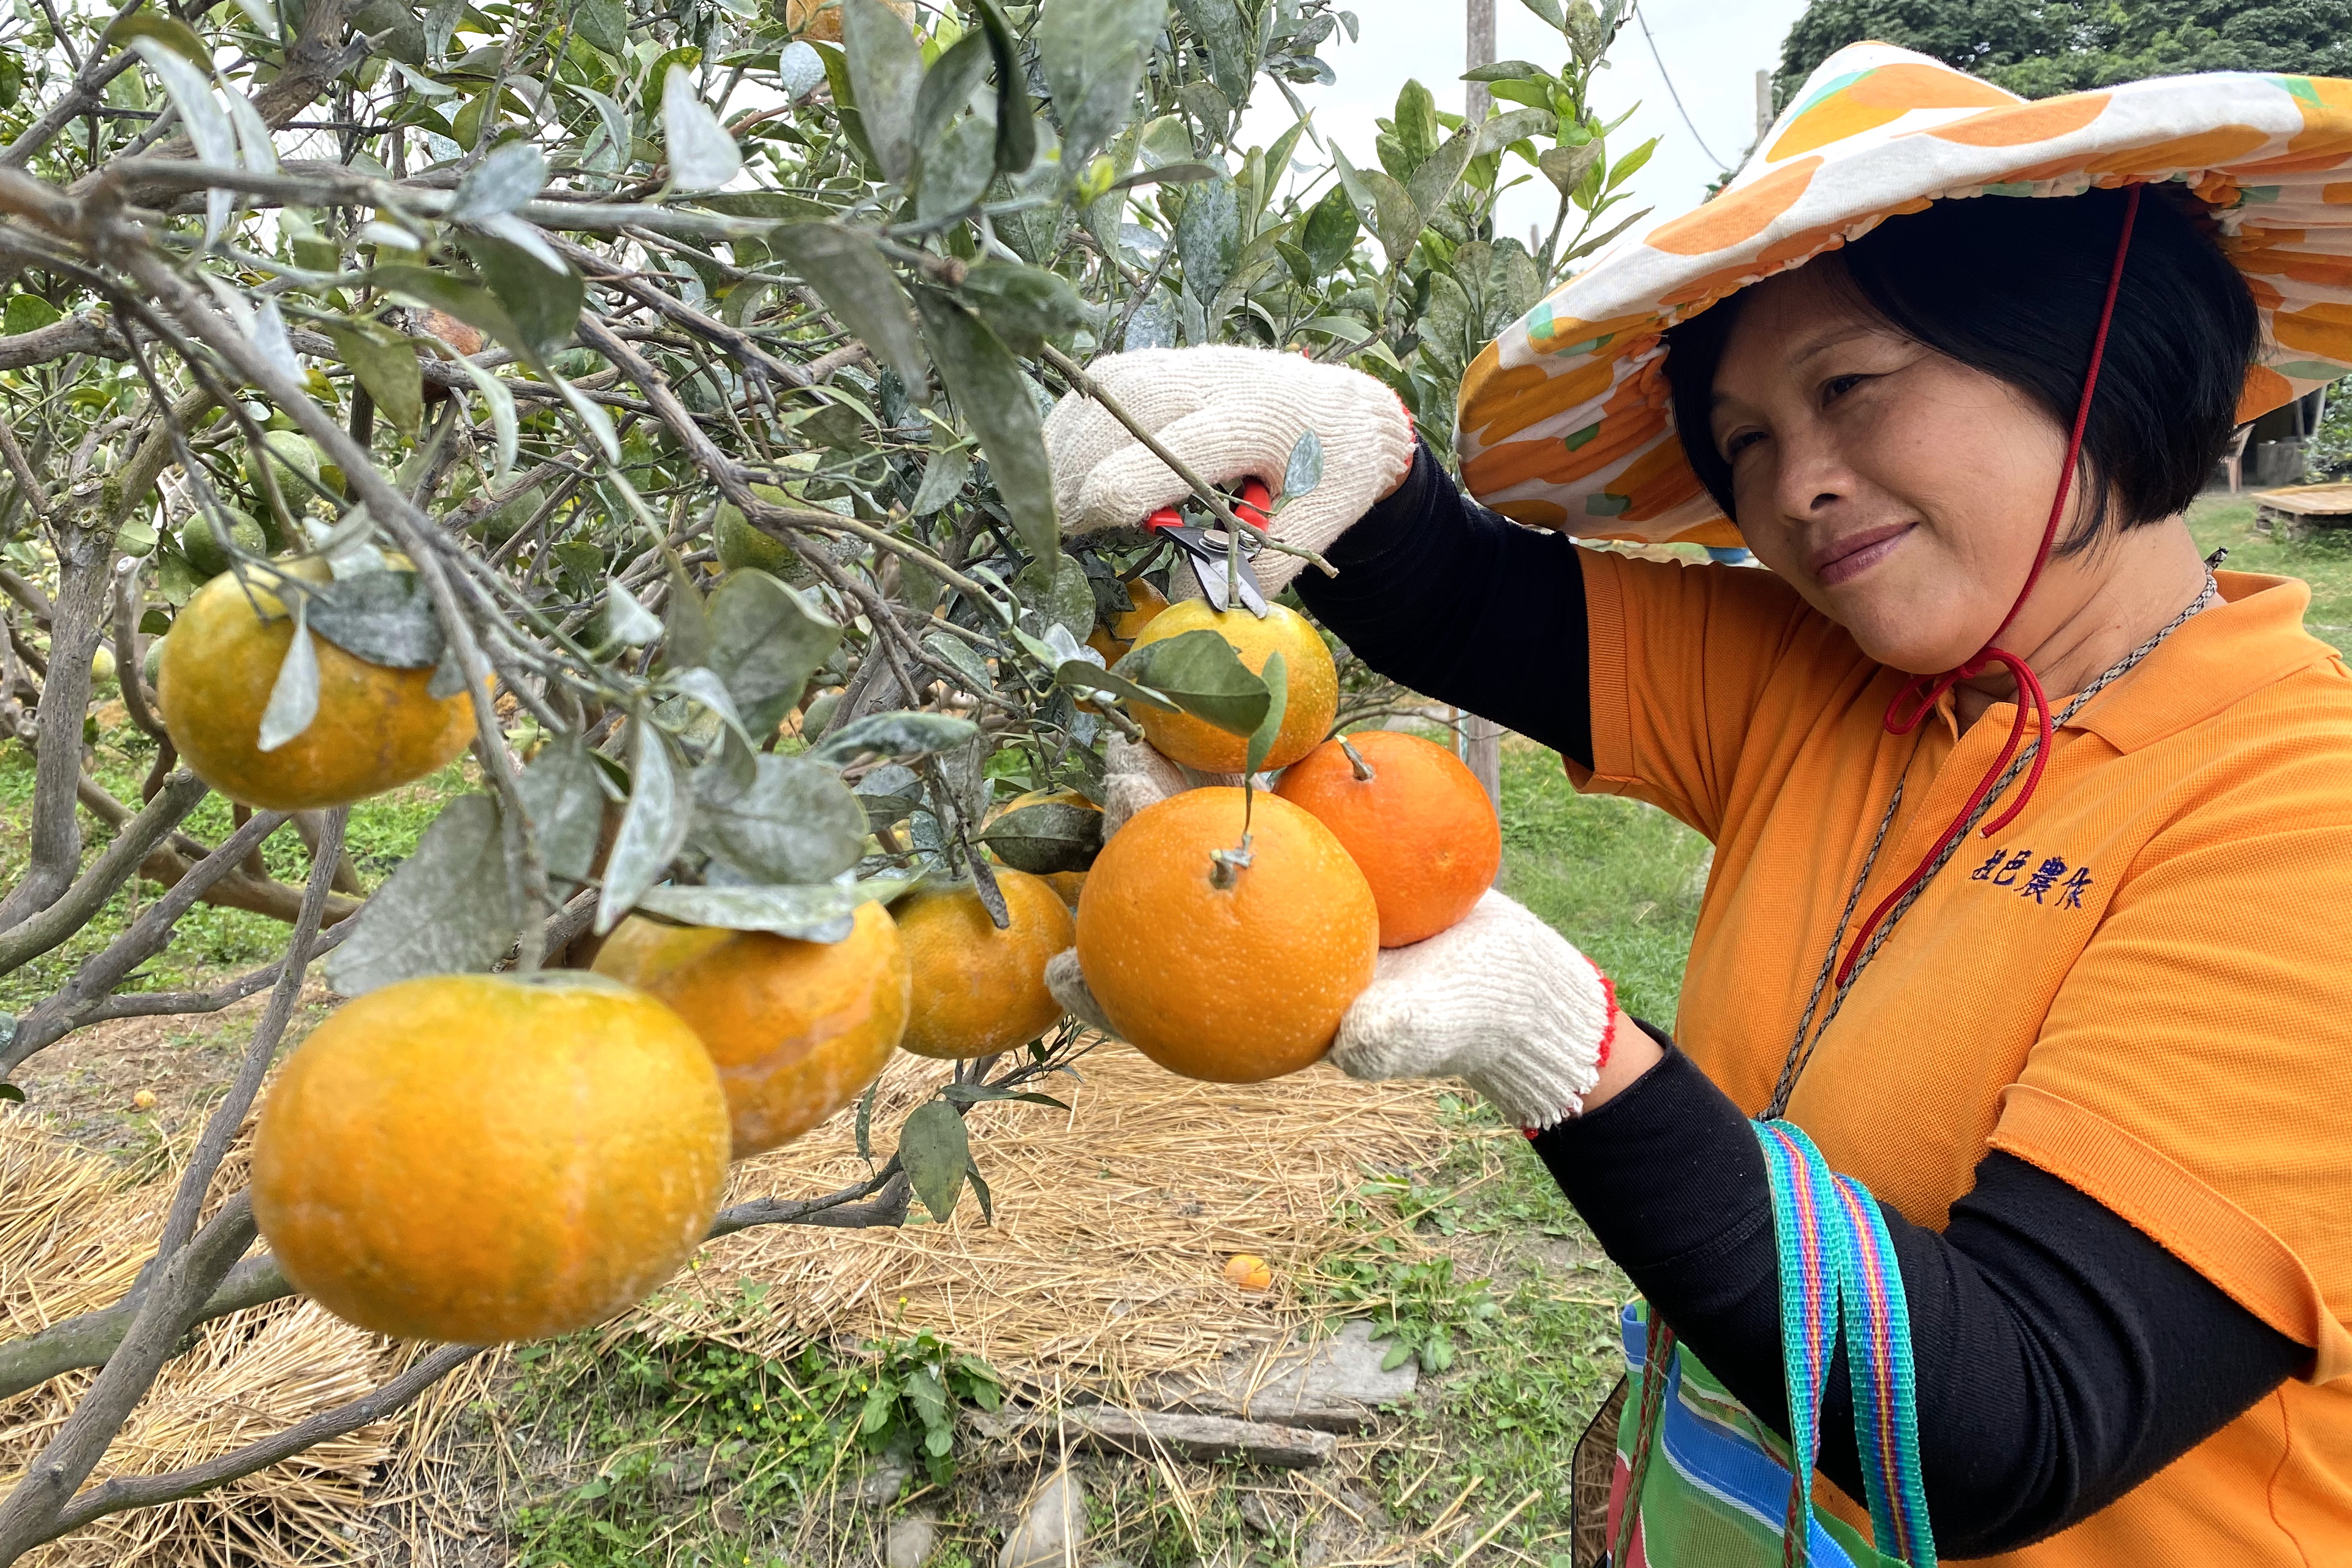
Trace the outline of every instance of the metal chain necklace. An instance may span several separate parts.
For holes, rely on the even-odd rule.
[[[1907,912],[2011,784],[2031,765],[2040,747],[2038,737],[2027,742],[1957,833],[1950,835],[1922,877],[1875,929],[1849,974],[1830,996],[1828,1009],[1816,1030],[1812,1024],[1834,971],[1849,925],[1899,809],[1917,747],[1906,760],[1847,899],[1796,1029],[1763,1119],[1780,1119],[1813,1049],[1834,1021],[1852,989]],[[2176,617],[2094,679],[2053,716],[2053,729],[2062,727],[2103,690],[2132,670],[2191,618],[2217,601],[2219,584],[2209,569],[2200,592]]]

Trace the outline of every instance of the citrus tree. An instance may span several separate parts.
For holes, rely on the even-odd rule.
[[[1613,233],[1645,146],[1612,156],[1586,95],[1622,7],[1528,0],[1562,36],[1562,63],[1487,68],[1500,112],[1465,126],[1409,83],[1368,158],[1327,145],[1294,89],[1332,77],[1318,50],[1358,21],[1328,0],[965,0],[918,10],[899,0],[227,0],[99,10],[40,0],[0,19],[0,720],[35,761],[22,873],[0,899],[0,974],[57,951],[136,878],[162,890],[42,1001],[0,1022],[0,1078],[75,1030],[112,1019],[200,1013],[269,993],[234,1082],[194,1145],[152,1260],[121,1302],[0,1346],[0,1397],[96,1366],[79,1406],[0,1502],[0,1564],[106,1513],[195,1494],[386,1416],[478,1350],[444,1345],[370,1396],[185,1471],[83,1482],[192,1326],[295,1290],[256,1237],[255,1195],[221,1175],[313,965],[347,997],[459,977],[578,968],[635,929],[640,980],[661,931],[762,934],[851,952],[862,911],[924,884],[1013,923],[1010,879],[1083,872],[1098,844],[1102,743],[1148,713],[1182,712],[1247,736],[1279,698],[1211,633],[1168,641],[1137,664],[1109,637],[1168,588],[1165,547],[1143,530],[1060,541],[1040,422],[1099,352],[1206,341],[1255,344],[1354,363],[1392,385],[1442,449],[1459,375],[1476,350]],[[857,1106],[871,1175],[833,1194],[762,1196],[717,1212],[710,1236],[761,1224],[877,1225],[989,1197],[961,1120],[974,1104],[1029,1095],[1082,1044],[1076,1024],[1028,1022],[1016,1040],[965,1040],[955,1074],[881,1152]],[[465,747],[479,787],[449,800],[410,858],[367,893],[341,849],[348,803],[441,765]],[[284,921],[283,956],[201,991],[159,991],[142,972],[200,901]],[[130,749],[152,761],[136,801],[110,791],[90,769],[93,683],[119,680]],[[1558,223],[1533,246],[1494,232],[1496,196],[1528,181],[1556,193]],[[1296,115],[1269,146],[1241,145],[1243,110],[1271,89]],[[256,852],[290,828],[309,851],[304,885],[273,880]],[[206,843],[186,825],[215,790],[236,801],[232,830]],[[1203,519],[1243,528],[1223,496],[1189,474]],[[1381,706],[1374,682],[1351,672],[1341,722]],[[1318,481],[1311,440],[1281,477],[1293,497]],[[465,1042],[478,1058],[524,1047],[489,1029]]]

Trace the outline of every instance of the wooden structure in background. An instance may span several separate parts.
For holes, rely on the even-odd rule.
[[[2281,540],[2305,537],[2319,529],[2352,527],[2352,482],[2284,487],[2255,493],[2255,528]]]

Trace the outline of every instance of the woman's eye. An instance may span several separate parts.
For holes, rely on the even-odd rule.
[[[1761,432],[1751,430],[1737,432],[1724,442],[1722,447],[1723,455],[1727,460],[1736,459],[1740,453],[1764,437]]]
[[[1870,379],[1867,375],[1860,374],[1847,374],[1832,377],[1823,384],[1824,402],[1834,401],[1854,387]]]

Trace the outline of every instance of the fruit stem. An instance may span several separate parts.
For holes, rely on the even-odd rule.
[[[1211,878],[1212,885],[1220,890],[1229,890],[1235,885],[1239,872],[1252,863],[1251,834],[1244,832],[1242,841],[1236,848],[1212,852],[1213,868]]]
[[[1377,778],[1376,772],[1347,737],[1341,737],[1339,743],[1351,766],[1355,779],[1360,782],[1371,782]]]

